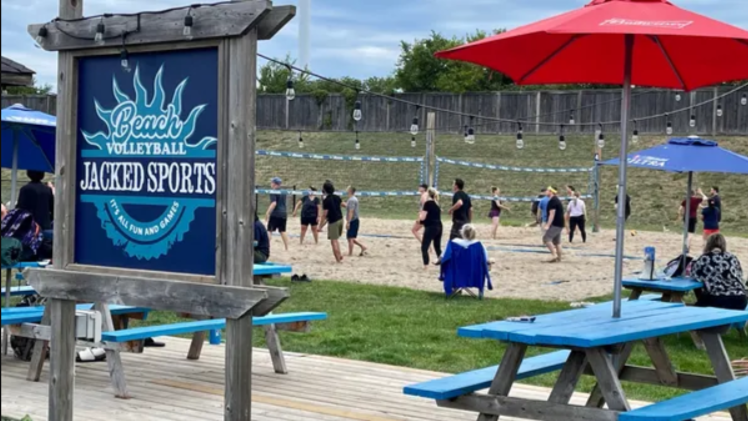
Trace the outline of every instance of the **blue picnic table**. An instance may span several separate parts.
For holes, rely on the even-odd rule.
[[[640,298],[643,292],[652,292],[662,294],[662,301],[671,302],[683,302],[683,297],[690,292],[698,289],[703,288],[703,283],[691,278],[659,278],[652,280],[643,280],[636,278],[625,278],[623,281],[623,287],[631,290],[630,300],[636,300]]]
[[[640,300],[623,302],[621,319],[610,318],[612,303],[605,303],[584,308],[536,316],[533,322],[497,321],[459,328],[458,335],[469,338],[498,340],[507,343],[507,348],[498,366],[410,386],[404,390],[406,394],[435,398],[439,406],[481,413],[480,420],[493,421],[500,415],[524,419],[569,421],[574,420],[617,421],[628,420],[681,421],[729,408],[734,421],[748,421],[746,406],[748,395],[735,397],[734,388],[745,389],[745,381],[736,381],[721,336],[732,324],[748,322],[748,312],[692,307],[679,303]],[[661,337],[691,331],[698,331],[706,346],[716,376],[707,376],[676,372],[670,360]],[[669,386],[675,388],[698,391],[699,399],[683,399],[650,405],[647,410],[632,410],[620,382],[626,381]],[[560,374],[548,401],[541,401],[507,397],[515,380],[560,369]],[[597,383],[586,406],[571,406],[569,402],[582,374],[594,375]],[[641,342],[653,362],[654,369],[626,365],[635,344]],[[538,356],[526,357],[529,345],[562,350]],[[656,405],[667,407],[668,417],[660,418],[653,416],[664,411]],[[488,386],[488,394],[473,393]]]

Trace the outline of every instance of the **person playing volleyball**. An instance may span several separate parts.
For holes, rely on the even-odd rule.
[[[491,209],[489,213],[489,217],[492,221],[492,239],[496,240],[497,238],[498,229],[500,225],[500,219],[502,210],[510,211],[510,208],[502,204],[500,197],[501,192],[499,188],[495,186],[491,188],[492,198],[491,205]]]
[[[423,209],[425,202],[428,201],[429,196],[427,192],[429,188],[427,184],[421,184],[418,189],[420,203],[419,206],[419,218],[417,218],[413,226],[411,231],[415,237],[419,242],[422,242],[422,238],[420,232],[423,227],[423,221],[420,220],[420,213]]]
[[[293,217],[296,217],[300,208],[301,208],[301,223],[300,244],[303,244],[308,228],[311,227],[315,243],[318,244],[319,236],[318,226],[319,214],[319,208],[321,204],[320,199],[316,197],[317,191],[316,187],[310,186],[309,192],[297,203],[293,212]]]

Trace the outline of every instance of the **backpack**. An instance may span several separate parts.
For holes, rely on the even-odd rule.
[[[19,262],[21,258],[23,251],[23,244],[17,239],[9,237],[2,237],[2,267],[4,268],[13,266]]]
[[[674,259],[669,262],[666,266],[664,271],[664,275],[671,278],[684,277],[690,276],[691,272],[691,267],[694,261],[693,257],[687,256],[683,256],[681,255]]]
[[[3,218],[0,233],[3,238],[13,238],[21,242],[23,247],[23,252],[20,261],[32,261],[37,260],[37,255],[43,244],[43,236],[40,227],[35,221],[32,214],[27,211],[19,209],[13,209]]]

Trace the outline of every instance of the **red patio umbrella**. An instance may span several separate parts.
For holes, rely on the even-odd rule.
[[[470,62],[494,69],[508,76],[521,85],[578,83],[623,84],[621,125],[622,139],[619,172],[619,197],[626,197],[628,125],[632,85],[690,90],[723,82],[748,79],[748,31],[712,19],[680,8],[665,0],[594,0],[585,7],[449,50],[437,53],[437,57]],[[619,206],[618,213],[613,316],[620,317],[625,219],[625,207]]]

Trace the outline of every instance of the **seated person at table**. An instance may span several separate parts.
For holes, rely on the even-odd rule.
[[[2,208],[2,214],[0,219],[4,219],[8,212],[6,207],[5,204],[1,204]]]
[[[255,215],[254,236],[254,240],[257,244],[254,248],[254,264],[262,264],[267,262],[270,256],[270,239],[267,230],[256,214]]]
[[[692,268],[692,276],[704,284],[704,288],[695,291],[697,298],[697,307],[712,307],[736,310],[745,310],[748,305],[748,300],[744,283],[744,277],[740,262],[737,257],[728,252],[725,237],[719,233],[708,237],[703,255],[694,262]]]

